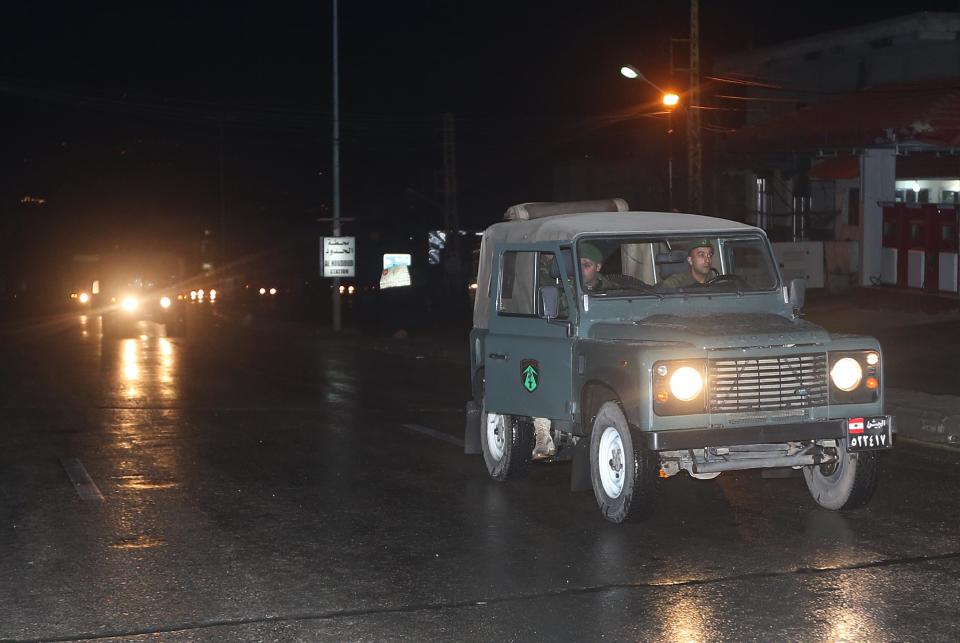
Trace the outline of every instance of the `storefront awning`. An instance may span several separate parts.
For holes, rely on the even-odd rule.
[[[873,88],[852,92],[739,130],[728,140],[732,149],[744,153],[779,151],[814,151],[822,149],[848,149],[880,144],[907,143],[944,149],[960,146],[960,77],[918,83]]]

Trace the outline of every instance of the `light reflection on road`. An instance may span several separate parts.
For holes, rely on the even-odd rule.
[[[123,565],[129,555],[166,546],[164,523],[155,514],[156,494],[178,490],[181,486],[181,456],[177,447],[176,434],[182,430],[183,421],[178,409],[181,379],[178,368],[182,345],[160,335],[158,326],[140,321],[135,336],[117,339],[103,338],[101,346],[105,362],[100,376],[104,378],[105,431],[111,436],[114,450],[112,464],[115,502],[109,517],[115,536],[109,547],[123,557],[118,563]]]
[[[158,405],[169,406],[177,402],[180,397],[177,384],[179,380],[177,368],[180,347],[167,338],[153,335],[142,335],[113,341],[119,341],[115,371],[107,370],[104,376],[115,379],[116,387],[111,386],[110,390],[116,390],[122,401],[135,403],[136,406]]]

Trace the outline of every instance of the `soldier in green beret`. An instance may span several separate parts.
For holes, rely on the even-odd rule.
[[[603,254],[597,246],[589,242],[580,242],[579,251],[581,274],[581,279],[584,289],[588,292],[597,292],[608,290],[622,289],[643,287],[645,284],[633,277],[626,275],[607,275],[601,273],[602,265],[604,258]]]
[[[710,278],[713,271],[712,262],[714,253],[711,239],[698,239],[693,242],[688,252],[687,261],[690,267],[689,271],[677,273],[666,278],[662,283],[663,288],[677,289],[704,283]]]

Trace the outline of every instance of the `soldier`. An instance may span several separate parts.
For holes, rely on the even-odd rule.
[[[711,273],[716,271],[711,267],[714,253],[712,244],[709,239],[697,239],[688,251],[687,261],[689,265],[689,270],[672,275],[663,280],[662,286],[671,289],[677,289],[704,283],[710,279]]]

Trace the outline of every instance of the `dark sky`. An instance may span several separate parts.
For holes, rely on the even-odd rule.
[[[38,228],[45,221],[78,246],[106,236],[142,235],[156,229],[176,236],[218,225],[220,152],[224,154],[228,234],[239,252],[312,229],[330,206],[330,4],[324,3],[231,2],[219,4],[171,1],[151,3],[6,2],[0,12],[0,113],[5,142],[0,151],[0,215],[8,221],[18,212],[17,230]],[[435,187],[442,162],[440,114],[456,113],[460,208],[465,225],[487,226],[512,202],[549,198],[546,178],[553,162],[594,154],[633,155],[638,141],[663,125],[651,119],[623,119],[625,113],[648,110],[655,97],[648,87],[619,78],[618,66],[631,62],[660,84],[670,84],[667,60],[668,38],[686,35],[689,5],[685,2],[573,2],[568,0],[476,3],[422,0],[379,2],[341,0],[341,107],[343,115],[343,215],[403,227],[406,221],[441,222]],[[873,2],[807,2],[788,5],[757,0],[700,3],[704,70],[716,55],[905,14]],[[18,200],[27,193],[45,197],[48,204],[25,216]],[[955,2],[916,2],[910,10],[958,10]]]

